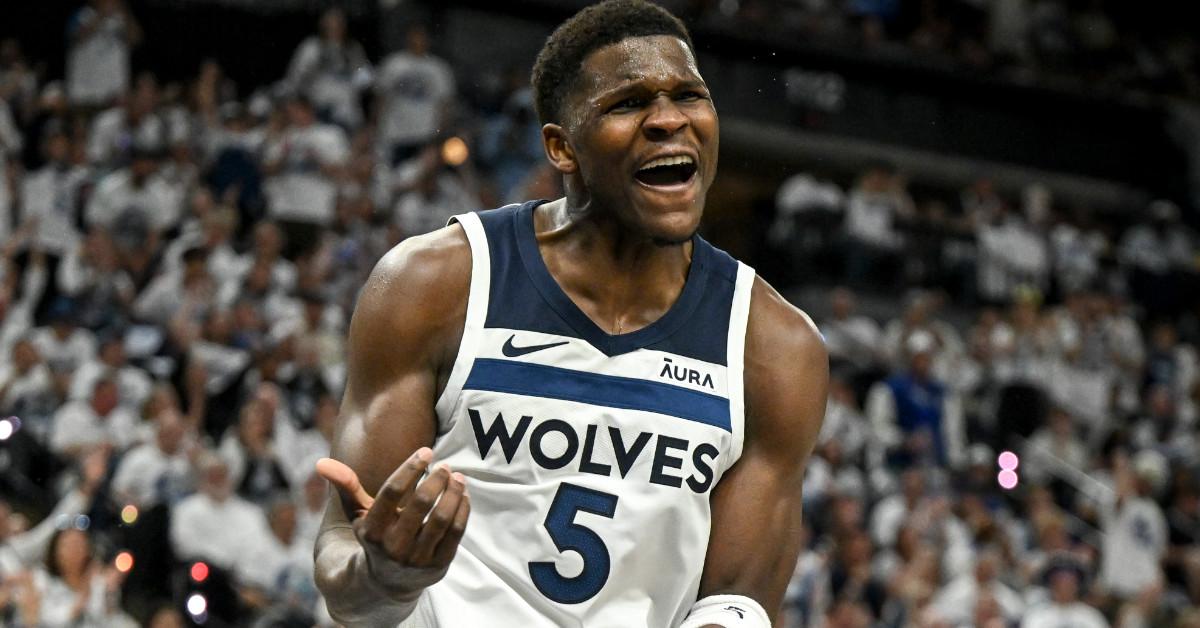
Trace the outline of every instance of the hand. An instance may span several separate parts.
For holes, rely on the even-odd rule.
[[[343,463],[327,458],[318,460],[316,471],[336,488],[348,513],[352,516],[355,533],[365,553],[370,578],[399,600],[411,601],[425,588],[437,582],[445,575],[465,530],[470,510],[465,478],[461,473],[454,473],[444,464],[434,468],[424,480],[419,479],[432,460],[432,450],[423,446],[391,474],[374,498],[362,486],[355,472]]]
[[[111,449],[101,446],[92,449],[83,456],[80,467],[80,484],[79,488],[82,493],[89,496],[93,496],[107,473]]]

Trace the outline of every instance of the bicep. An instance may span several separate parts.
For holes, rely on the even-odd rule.
[[[465,311],[466,282],[426,254],[406,252],[403,245],[385,259],[364,288],[351,322],[347,344],[347,386],[331,446],[331,456],[354,469],[364,488],[373,495],[396,468],[420,447],[433,445],[437,422],[434,408],[440,380],[447,359],[453,360]]]
[[[800,550],[803,470],[817,438],[827,401],[828,359],[822,342],[807,317],[784,302],[763,283],[753,298],[765,303],[753,308],[747,336],[745,369],[746,433],[742,456],[720,481],[712,496],[712,527],[700,595],[731,594],[755,598],[772,616],[777,613]]]

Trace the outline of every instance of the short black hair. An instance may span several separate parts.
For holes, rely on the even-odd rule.
[[[533,67],[531,79],[535,97],[533,102],[541,124],[560,122],[562,102],[573,87],[583,61],[593,51],[629,38],[662,35],[673,36],[683,41],[694,54],[694,46],[685,25],[667,10],[644,0],[607,0],[580,11],[558,27],[549,37],[539,53]]]

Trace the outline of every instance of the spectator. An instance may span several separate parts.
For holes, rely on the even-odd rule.
[[[104,228],[118,238],[126,225],[122,221],[135,220],[151,232],[152,243],[155,247],[162,234],[178,226],[182,216],[183,191],[172,186],[159,172],[161,161],[161,153],[143,146],[136,146],[133,151],[130,166],[117,170],[103,178],[98,185],[85,210],[84,221],[89,228]],[[147,246],[144,238],[139,245]]]
[[[512,192],[531,170],[545,159],[541,137],[541,128],[534,110],[532,92],[527,86],[513,91],[505,102],[502,111],[487,121],[479,139],[479,160],[491,170],[492,179],[495,183],[497,196],[504,202],[522,202]]]
[[[413,25],[407,32],[405,49],[391,54],[381,62],[376,87],[380,105],[379,141],[381,153],[393,168],[416,155],[443,128],[455,94],[454,74],[447,63],[430,52],[429,35],[423,26]]]
[[[66,404],[55,414],[50,439],[50,447],[60,456],[77,458],[89,448],[97,446],[106,446],[122,450],[134,443],[140,432],[136,417],[126,409],[120,406],[119,388],[112,377],[101,377],[95,381],[90,399],[73,401]]]
[[[1101,505],[1101,520],[1105,536],[1101,550],[1099,585],[1108,594],[1122,601],[1129,601],[1161,585],[1163,578],[1161,564],[1168,542],[1166,521],[1162,510],[1151,497],[1152,483],[1161,471],[1154,465],[1152,458],[1141,456],[1130,462],[1122,453],[1114,456],[1115,494]]]
[[[913,204],[905,189],[901,178],[891,165],[875,164],[868,168],[848,195],[844,227],[848,242],[846,253],[846,266],[848,279],[857,285],[869,284],[889,288],[900,278],[896,270],[899,265],[904,238],[899,231],[897,224],[912,217]]]
[[[107,375],[115,380],[119,389],[121,402],[132,410],[140,408],[150,394],[153,384],[151,378],[144,370],[128,363],[125,348],[125,336],[115,333],[110,333],[104,337],[100,345],[98,358],[82,364],[77,370],[72,381],[71,398],[76,400],[86,398],[93,389],[97,379]]]
[[[1027,217],[1019,216],[1001,206],[990,221],[980,223],[975,231],[979,247],[978,278],[977,288],[979,296],[986,302],[1005,305],[1012,299],[1017,289],[1024,286],[1036,288],[1044,293],[1048,283],[1051,259],[1047,244],[1035,221],[1027,216],[1036,216],[1043,211],[1042,206],[1047,202],[1040,191],[1030,190],[1025,212]]]
[[[400,167],[395,178],[406,183],[398,185],[396,189],[403,190],[396,197],[392,210],[392,220],[404,236],[419,235],[444,227],[451,216],[480,206],[479,200],[470,192],[462,174],[444,163],[440,147],[434,143],[423,149],[416,157]]]
[[[359,103],[360,93],[372,80],[372,68],[361,45],[347,36],[346,16],[340,8],[333,7],[322,13],[319,23],[319,34],[305,39],[295,51],[287,71],[287,80],[293,89],[306,95],[322,120],[335,123],[346,129],[356,129],[362,124],[362,111]]]
[[[972,622],[972,612],[989,598],[998,605],[1004,625],[1020,619],[1025,606],[1019,595],[1002,581],[1000,572],[1003,567],[1003,559],[1000,551],[994,548],[986,548],[978,553],[972,573],[962,575],[950,582],[938,592],[931,604],[932,609],[937,617],[953,626],[966,625],[983,625]]]
[[[923,462],[958,467],[963,462],[964,448],[962,443],[964,426],[960,401],[955,394],[933,376],[932,365],[935,340],[929,333],[919,331],[910,335],[906,343],[907,352],[910,357],[909,367],[874,385],[868,395],[867,414],[878,438],[890,452],[893,463],[919,464]]]
[[[266,141],[263,172],[270,177],[266,184],[269,214],[274,220],[278,220],[287,232],[289,245],[297,252],[306,251],[315,246],[318,229],[332,226],[336,214],[337,182],[342,175],[350,151],[346,138],[341,128],[318,122],[309,99],[295,94],[284,104],[288,124],[280,134]]]
[[[89,176],[88,168],[70,162],[70,140],[64,129],[57,125],[48,128],[41,145],[46,163],[40,168],[25,175],[21,196],[23,211],[21,222],[32,221],[36,223],[34,238],[40,248],[50,255],[61,259],[76,247],[82,236],[77,227],[81,201],[81,190]]]
[[[253,398],[242,407],[237,425],[229,430],[221,441],[219,452],[228,467],[230,476],[238,494],[251,501],[259,502],[274,493],[288,490],[289,485],[282,453],[290,450],[280,446],[275,436],[275,415],[265,403]]]
[[[41,356],[54,367],[72,370],[93,359],[96,353],[96,343],[94,335],[88,330],[78,327],[75,302],[65,297],[59,297],[53,303],[48,313],[49,327],[39,327],[32,332],[31,339]]]
[[[1133,298],[1144,306],[1151,316],[1171,315],[1182,305],[1173,286],[1185,273],[1195,272],[1195,245],[1186,227],[1181,224],[1179,209],[1174,203],[1159,200],[1149,206],[1149,219],[1130,228],[1121,239],[1119,247],[1119,259],[1127,275]]]
[[[876,368],[882,363],[881,344],[882,333],[878,324],[872,318],[856,313],[855,295],[849,289],[840,287],[831,291],[831,317],[819,324],[832,360],[843,360],[848,363],[858,372],[868,372]]]
[[[56,532],[50,541],[45,561],[45,571],[35,571],[33,579],[39,600],[37,617],[21,615],[22,625],[35,625],[50,628],[65,628],[69,626],[81,626],[85,628],[124,628],[136,626],[136,622],[123,613],[119,605],[120,587],[125,575],[112,566],[99,567],[89,533],[83,528],[70,527]]]
[[[153,75],[147,73],[139,76],[135,87],[125,104],[112,107],[99,114],[93,122],[87,142],[87,160],[103,172],[126,165],[137,151],[155,154],[165,153],[168,145],[168,127],[165,118],[160,112],[160,93],[157,81]]]
[[[69,47],[67,55],[67,92],[72,104],[95,107],[104,105],[121,96],[128,88],[130,73],[130,50],[140,42],[142,36],[140,27],[122,0],[92,0],[89,5],[78,10],[72,17],[68,25]]]
[[[189,433],[185,420],[176,410],[168,410],[156,416],[156,431],[153,441],[136,446],[123,456],[113,476],[111,490],[115,499],[122,503],[133,504],[144,511],[160,504],[170,505],[178,501],[191,489],[192,471],[188,455],[197,445],[194,440],[196,435]]]
[[[199,492],[183,499],[174,508],[170,526],[171,543],[177,559],[203,559],[214,565],[228,570],[253,551],[256,545],[264,541],[268,532],[265,518],[258,507],[234,494],[228,467],[220,457],[206,452],[199,461]]]
[[[1085,575],[1081,566],[1068,560],[1063,560],[1047,566],[1044,579],[1050,591],[1050,600],[1043,605],[1033,608],[1025,617],[1021,623],[1021,628],[1056,628],[1064,625],[1081,628],[1107,628],[1109,624],[1098,610],[1083,603],[1080,599]]]
[[[218,289],[217,284],[208,270],[205,249],[195,246],[182,254],[182,268],[173,271],[169,269],[161,274],[142,291],[132,308],[134,313],[140,320],[163,326],[178,317],[195,322],[201,321],[214,305]]]

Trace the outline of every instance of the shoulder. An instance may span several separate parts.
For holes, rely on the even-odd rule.
[[[759,379],[774,381],[796,377],[819,377],[822,390],[828,369],[828,356],[824,341],[812,319],[804,312],[790,303],[762,278],[756,276],[752,288],[745,353],[748,395],[753,392]]]
[[[744,360],[748,434],[752,437],[756,433],[768,433],[773,438],[781,436],[796,448],[795,453],[806,456],[814,443],[825,409],[828,380],[828,356],[823,339],[809,316],[791,304],[764,280],[756,276],[752,290]]]
[[[450,353],[464,320],[471,275],[471,250],[463,228],[455,224],[427,234],[406,239],[381,258],[363,287],[351,321],[349,347],[352,369],[356,363],[367,369],[377,369],[402,357],[406,360],[439,359]]]

